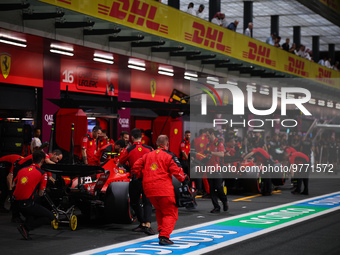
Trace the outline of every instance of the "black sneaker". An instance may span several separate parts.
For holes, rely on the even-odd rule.
[[[229,207],[228,205],[228,201],[226,201],[223,205],[223,211],[228,211]]]
[[[144,227],[144,233],[146,233],[148,235],[155,235],[155,234],[154,230],[150,227]]]
[[[305,191],[304,191],[299,194],[305,195],[309,195],[308,190],[307,192]]]
[[[23,226],[25,225],[19,225],[17,228],[20,233],[26,240],[30,240],[31,239],[29,235],[28,230]]]
[[[140,225],[135,228],[131,230],[134,232],[144,232],[145,230],[145,226]]]
[[[220,213],[220,208],[214,208],[214,209],[209,212],[211,213]]]
[[[293,195],[299,195],[301,193],[295,190],[291,192]]]
[[[164,237],[160,236],[162,237],[159,237],[159,245],[171,245],[175,243],[173,242],[168,238]]]

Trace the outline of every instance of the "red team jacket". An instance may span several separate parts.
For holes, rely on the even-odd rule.
[[[45,171],[41,170],[39,166],[38,166],[34,164],[30,166],[19,170],[19,171],[16,178],[15,179],[17,182],[14,194],[16,200],[22,200],[33,199],[35,195],[38,190],[44,190],[46,187],[47,179],[47,175]]]
[[[144,192],[147,197],[160,196],[175,196],[174,189],[172,182],[172,174],[176,178],[181,182],[185,180],[185,175],[177,157],[173,153],[166,150],[162,146],[157,149],[146,154],[136,161],[131,170],[132,174],[135,174],[137,178],[143,178],[143,184]]]
[[[131,167],[135,164],[135,162],[145,154],[153,150],[152,147],[142,144],[142,142],[134,142],[133,145],[123,151],[118,161],[120,162],[118,163],[125,164],[127,160],[128,161]]]

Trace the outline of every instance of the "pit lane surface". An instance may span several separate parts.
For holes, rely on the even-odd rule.
[[[31,235],[33,240],[25,241],[16,229],[16,224],[10,222],[10,215],[0,214],[0,240],[1,254],[70,254],[133,240],[145,237],[143,234],[130,231],[137,223],[129,225],[109,224],[103,224],[96,221],[87,222],[79,218],[79,228],[75,231],[71,231],[67,225],[61,225],[58,230],[54,230],[47,226],[34,230]],[[220,249],[210,254],[253,254],[257,252],[264,254],[340,254],[339,237],[340,224],[338,221],[340,214],[339,210],[259,236]],[[257,196],[244,198],[247,195],[228,195],[230,210],[219,214],[209,214],[212,207],[210,200],[199,198],[197,210],[189,211],[180,207],[179,214],[179,219],[176,225],[176,230],[186,227],[218,220],[272,207],[335,192],[340,191],[340,181],[337,177],[332,179],[310,180],[310,196],[291,195],[289,183],[279,189],[282,190],[268,197]],[[153,213],[153,228],[156,229],[155,217]]]

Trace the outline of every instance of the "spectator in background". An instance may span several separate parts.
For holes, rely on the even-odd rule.
[[[203,13],[205,6],[202,4],[201,3],[198,9],[196,14],[198,18],[204,19],[204,11]]]
[[[251,22],[249,22],[248,26],[249,27],[245,29],[244,34],[245,35],[249,37],[253,37],[252,36],[253,23]]]
[[[318,64],[319,64],[323,66],[325,66],[325,61],[327,60],[326,56],[323,56],[323,58],[319,60]]]
[[[281,48],[282,49],[280,44],[281,38],[280,36],[277,36],[275,39],[274,47]]]
[[[286,38],[286,42],[282,45],[282,49],[288,52],[289,52],[290,48],[289,43],[290,43],[290,39],[288,38]]]
[[[291,48],[289,50],[290,53],[295,54],[296,54],[296,45],[297,44],[293,43]]]
[[[32,153],[37,150],[39,149],[42,144],[42,143],[39,137],[41,136],[41,129],[39,128],[35,128],[34,131],[34,136],[31,143],[30,150],[31,148],[31,153]]]
[[[330,57],[327,61],[327,58],[325,62],[325,67],[333,69],[331,68],[333,68],[331,64],[331,60],[332,61]]]
[[[335,71],[339,71],[339,61],[336,61],[333,67],[333,68]]]
[[[187,13],[192,15],[196,16],[196,13],[193,8],[194,8],[194,3],[192,2],[191,1],[188,5]]]
[[[301,43],[300,48],[296,55],[297,55],[306,59],[311,60],[311,58],[308,51],[310,51],[306,49],[305,45],[302,45]]]
[[[225,14],[220,12],[217,12],[214,16],[212,20],[211,21],[212,23],[220,26],[224,26],[224,25],[226,22],[225,18]]]
[[[275,31],[274,33],[270,34],[272,35],[266,39],[266,43],[272,45],[273,47],[275,43],[275,39],[277,35]]]
[[[236,19],[235,21],[229,24],[227,28],[228,29],[233,31],[236,32],[237,26],[239,23],[238,19],[237,21]]]

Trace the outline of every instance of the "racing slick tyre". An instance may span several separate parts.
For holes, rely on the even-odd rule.
[[[110,222],[121,223],[132,223],[135,219],[133,210],[130,205],[129,190],[129,182],[112,182],[108,187],[106,192],[105,207],[105,215],[106,219]]]
[[[72,215],[69,222],[70,229],[73,231],[76,230],[77,226],[77,217],[76,215]]]
[[[247,172],[246,174],[246,178],[244,181],[245,187],[243,188],[247,191],[254,193],[261,193],[262,184],[261,179],[261,175],[258,170],[258,168],[257,166],[252,166],[252,168],[254,168],[254,171]],[[256,168],[257,168],[256,171],[255,168]]]

